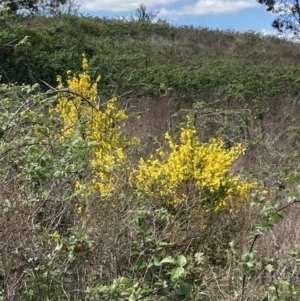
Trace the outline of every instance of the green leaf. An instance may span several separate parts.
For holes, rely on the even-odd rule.
[[[176,262],[173,258],[169,256],[169,257],[164,258],[160,263],[161,264],[165,263],[176,264]]]
[[[14,47],[17,48],[18,46],[27,45],[31,46],[30,42],[29,41],[30,36],[25,36],[24,38],[17,43]]]
[[[87,144],[88,147],[96,147],[98,144],[98,142],[96,141],[89,141]]]
[[[184,268],[179,266],[180,267],[177,267],[173,269],[172,268],[171,275],[171,281],[173,282],[179,280],[182,275],[183,275],[185,271]]]
[[[149,264],[148,262],[147,269],[149,269],[154,265],[156,264],[152,262],[150,262]]]
[[[250,262],[246,262],[246,266],[249,268],[253,268],[255,265],[256,264],[252,261],[248,261]]]
[[[265,268],[266,270],[267,271],[270,273],[274,271],[275,270],[273,266],[274,265],[269,264],[268,265],[267,264]]]
[[[191,290],[190,284],[187,283],[182,281],[183,282],[180,282],[179,286],[179,290],[181,295],[185,295],[185,296],[189,294],[190,292],[190,288]]]
[[[154,283],[155,287],[160,287],[167,288],[168,286],[168,284],[166,280],[159,279],[158,281]]]
[[[198,252],[200,253],[197,253],[193,256],[195,256],[195,260],[198,265],[207,266],[208,266],[209,262],[208,258],[205,255],[204,257],[204,253]]]
[[[169,295],[169,292],[167,290],[163,288],[164,289],[159,289],[157,293],[158,296],[162,296],[165,297]]]
[[[161,262],[158,258],[154,258],[154,261],[149,263],[148,267],[149,266],[151,265],[152,268],[153,265],[157,267],[160,266],[161,266]]]
[[[46,167],[46,161],[43,159],[41,159],[41,164],[40,162],[41,167]]]
[[[177,259],[178,266],[181,267],[185,266],[187,262],[186,257],[182,255],[179,255]]]
[[[270,220],[271,218],[273,222],[276,223],[280,222],[283,218],[283,216],[279,213],[274,213],[270,214]]]
[[[53,175],[55,178],[59,178],[62,177],[63,173],[61,172],[63,171],[57,170],[53,173]]]

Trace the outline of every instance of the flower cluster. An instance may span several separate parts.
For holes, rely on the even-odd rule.
[[[92,147],[93,153],[90,158],[90,162],[94,175],[88,185],[80,182],[76,184],[77,189],[84,190],[86,195],[97,191],[102,195],[109,195],[114,189],[115,184],[117,180],[115,170],[122,167],[126,159],[124,148],[130,144],[126,139],[121,130],[122,123],[127,117],[124,111],[118,109],[116,105],[117,99],[113,98],[104,105],[100,106],[97,87],[97,83],[100,79],[100,75],[93,84],[91,78],[88,72],[88,59],[83,55],[82,66],[82,73],[71,75],[71,71],[66,72],[68,76],[66,89],[61,76],[57,76],[58,88],[63,91],[55,110],[60,115],[64,124],[62,134],[63,140],[71,136],[74,140],[74,135],[89,143]]]
[[[157,156],[151,155],[147,161],[140,159],[139,167],[136,173],[135,181],[138,189],[146,193],[147,195],[158,199],[169,206],[170,204],[175,210],[192,196],[199,200],[199,204],[202,208],[216,212],[230,211],[236,206],[246,201],[249,195],[249,190],[255,186],[255,183],[248,183],[241,181],[240,176],[231,174],[231,169],[234,162],[244,153],[245,149],[240,143],[230,149],[226,149],[223,140],[215,139],[208,143],[201,143],[196,135],[196,130],[192,127],[182,128],[179,145],[175,143],[167,132],[165,136],[170,148],[169,152],[159,147]]]

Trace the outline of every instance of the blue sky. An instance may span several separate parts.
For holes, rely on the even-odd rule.
[[[93,1],[87,0],[76,0],[80,6],[79,12],[96,16],[117,17],[134,15],[136,10],[142,3],[146,5],[148,11],[160,11],[158,17],[166,20],[175,25],[191,25],[212,28],[212,29],[245,31],[254,30],[260,32],[269,33],[276,32],[272,28],[271,24],[274,18],[273,14],[266,11],[264,6],[260,4],[255,0],[183,0],[179,1],[175,0],[143,0],[139,1],[129,0],[118,1],[106,0],[97,0]]]

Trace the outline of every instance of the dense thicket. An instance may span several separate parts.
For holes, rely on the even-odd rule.
[[[61,5],[66,4],[67,0],[53,0],[47,1],[43,0],[39,1],[35,0],[9,0],[11,1],[4,0],[0,0],[0,5],[5,5],[9,7],[11,12],[11,13],[15,14],[20,13],[24,13],[24,12],[28,14],[30,13],[45,12],[51,13],[52,12],[56,12],[59,8]]]
[[[102,74],[103,76],[100,86],[102,93],[114,93],[121,94],[132,89],[135,95],[170,95],[191,100],[208,99],[216,99],[232,84],[246,86],[248,97],[263,95],[263,97],[279,97],[284,95],[295,100],[298,95],[299,62],[298,45],[282,41],[274,37],[261,37],[253,32],[243,33],[214,31],[204,28],[181,27],[176,28],[164,22],[153,24],[149,22],[130,22],[71,15],[48,17],[39,16],[29,17],[20,17],[4,22],[3,27],[18,24],[12,37],[8,37],[1,44],[30,35],[30,45],[17,48],[4,47],[0,53],[0,62],[4,81],[31,84],[42,80],[53,86],[56,80],[56,76],[68,68],[77,71],[80,54],[85,53],[91,61],[90,70],[93,75]]]

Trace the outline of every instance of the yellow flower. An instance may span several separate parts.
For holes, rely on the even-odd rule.
[[[55,231],[52,235],[52,237],[55,242],[58,242],[60,238],[60,235],[58,231]]]
[[[226,149],[223,141],[219,139],[215,139],[208,143],[201,143],[196,136],[196,130],[190,126],[187,128],[182,127],[179,145],[174,142],[168,132],[164,135],[169,144],[170,151],[166,151],[161,148],[157,150],[158,155],[160,159],[151,156],[147,161],[141,159],[134,179],[132,180],[139,190],[143,191],[150,196],[156,196],[157,199],[161,199],[162,203],[167,203],[174,208],[179,208],[182,203],[186,198],[185,193],[189,191],[192,186],[194,192],[199,198],[199,202],[210,204],[215,212],[226,210],[230,211],[232,207],[237,206],[242,203],[247,201],[250,189],[254,187],[255,183],[245,183],[241,181],[239,176],[236,176],[230,173],[231,167],[236,159],[244,153],[245,149],[240,143],[230,149]]]
[[[90,164],[93,170],[93,181],[88,185],[84,185],[80,182],[76,182],[75,188],[83,194],[91,194],[96,191],[102,195],[107,195],[112,192],[118,179],[115,171],[123,169],[127,158],[124,149],[133,143],[127,140],[121,129],[122,122],[127,118],[125,111],[117,109],[117,98],[113,98],[99,111],[98,104],[98,90],[97,83],[101,80],[100,74],[93,83],[88,72],[88,60],[84,54],[82,56],[82,71],[80,74],[71,76],[71,70],[67,71],[68,77],[66,84],[69,90],[74,93],[71,99],[69,94],[61,96],[53,114],[56,112],[61,116],[64,124],[62,131],[62,140],[74,135],[81,135],[86,141],[95,142],[92,148],[92,155],[90,160]],[[63,80],[61,76],[57,76],[58,85],[60,89],[64,88]]]

